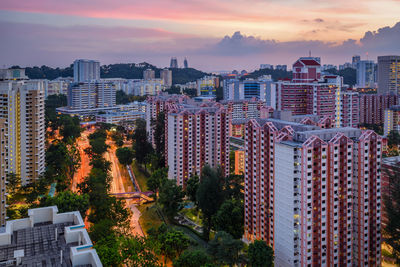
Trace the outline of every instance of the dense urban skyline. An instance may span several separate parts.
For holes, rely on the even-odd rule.
[[[400,24],[397,24],[399,7],[398,1],[365,1],[356,4],[352,1],[314,1],[308,0],[299,2],[253,1],[249,3],[218,1],[211,4],[206,1],[161,1],[114,3],[101,2],[83,1],[75,3],[68,1],[41,1],[33,3],[9,1],[3,1],[0,11],[1,31],[5,41],[0,44],[2,63],[6,65],[18,64],[22,66],[45,65],[64,67],[77,58],[95,58],[104,64],[123,62],[140,62],[145,61],[162,67],[167,66],[171,56],[177,56],[181,66],[186,55],[193,67],[207,71],[239,69],[255,69],[260,63],[281,64],[291,64],[297,57],[307,55],[309,51],[323,58],[323,63],[340,64],[349,60],[354,53],[376,60],[377,55],[394,54],[399,51],[396,46],[400,38]]]

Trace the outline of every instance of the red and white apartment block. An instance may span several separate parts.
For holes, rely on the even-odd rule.
[[[166,145],[166,166],[168,166],[168,177],[171,179],[176,179],[178,185],[181,185],[184,189],[186,186],[186,181],[194,174],[200,175],[202,167],[206,164],[214,168],[220,166],[225,175],[229,175],[229,115],[226,109],[222,106],[216,103],[210,103],[210,105],[193,106],[189,107],[185,106],[178,106],[168,111],[166,126],[167,127],[165,135]]]
[[[397,95],[381,94],[361,94],[359,97],[360,106],[359,113],[360,118],[359,119],[359,124],[376,124],[380,125],[384,124],[385,110],[391,108],[391,107],[399,104],[398,97]]]
[[[351,127],[323,129],[317,126],[274,119],[252,119],[246,124],[245,145],[245,240],[263,239],[274,248],[276,266],[379,266],[381,237],[380,228],[381,220],[380,165],[382,149],[382,138],[373,131],[364,131]]]
[[[309,114],[321,116],[328,116],[335,121],[335,127],[357,126],[358,122],[358,99],[353,95],[354,93],[341,92],[342,80],[340,76],[333,75],[321,76],[321,67],[320,63],[312,59],[299,59],[293,65],[293,79],[280,81],[274,83],[277,99],[277,110],[292,111],[292,115],[302,115]]]

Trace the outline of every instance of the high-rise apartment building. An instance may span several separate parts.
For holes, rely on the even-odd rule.
[[[176,57],[172,57],[170,63],[170,68],[178,68],[178,62]]]
[[[353,68],[356,69],[357,67],[357,63],[361,60],[361,56],[359,55],[354,55],[352,58],[352,63],[351,63]]]
[[[151,95],[155,95],[162,91],[164,88],[164,83],[163,79],[153,79],[149,80],[135,80],[133,83],[133,94],[136,95],[140,96]]]
[[[201,175],[202,167],[207,164],[212,167],[220,166],[224,175],[229,175],[229,115],[226,109],[222,107],[219,104],[215,103],[210,106],[203,106],[181,107],[176,106],[168,111],[165,134],[166,154],[166,166],[168,166],[168,175],[169,179],[176,179],[177,184],[185,188],[187,180],[193,175]]]
[[[384,124],[385,110],[395,105],[399,105],[398,97],[397,95],[381,94],[359,94],[359,122],[362,126],[362,124],[373,124],[382,125]]]
[[[400,133],[400,105],[394,105],[396,106],[392,106],[384,111],[384,126],[383,128],[384,132],[384,136],[386,136],[392,131],[394,131]]]
[[[186,57],[184,60],[184,68],[188,68],[188,62]]]
[[[168,113],[169,109],[173,108],[181,104],[189,105],[193,105],[194,101],[186,95],[170,95],[167,93],[162,93],[162,92],[154,96],[148,96],[146,100],[147,105],[146,106],[146,128],[148,135],[149,141],[154,144],[153,136],[153,132],[151,128],[151,121],[156,119],[160,112]]]
[[[162,79],[164,83],[164,85],[168,88],[170,88],[172,85],[172,70],[170,70],[166,68],[164,68],[164,69],[160,71],[160,79]]]
[[[260,76],[257,80],[251,79],[247,79],[243,81],[239,81],[238,79],[230,79],[224,80],[223,85],[223,94],[224,100],[236,100],[234,101],[243,100],[249,100],[253,98],[263,101],[265,101],[268,106],[276,107],[276,102],[275,87],[273,87],[273,82],[270,75]]]
[[[381,184],[382,190],[381,189],[383,201],[386,197],[388,197],[394,199],[394,196],[390,194],[392,194],[396,188],[395,186],[394,188],[394,183],[390,181],[389,177],[394,175],[395,179],[400,179],[400,156],[396,156],[392,157],[382,158],[382,180]],[[386,212],[385,205],[385,201],[382,202],[382,224],[384,225],[388,223],[387,213]]]
[[[71,84],[68,90],[68,107],[71,109],[87,109],[98,108],[111,107],[116,105],[116,85],[112,81],[100,80],[95,80],[97,81],[83,82]]]
[[[74,82],[85,82],[95,80],[99,80],[100,78],[100,62],[95,60],[78,59],[74,61]]]
[[[27,81],[23,70],[0,70],[0,137],[1,141],[0,148],[0,190],[1,207],[0,216],[0,224],[4,226],[5,212],[5,183],[7,174],[13,173],[20,177],[22,185],[34,182],[45,170],[45,130],[44,107],[44,87],[42,81]],[[3,75],[11,72],[13,75]]]
[[[6,183],[7,175],[6,171],[7,165],[6,156],[7,158],[6,150],[8,139],[6,134],[7,130],[7,119],[5,118],[0,118],[0,227],[5,227],[6,217]]]
[[[299,59],[293,65],[293,80],[284,80],[274,83],[272,91],[276,92],[276,110],[291,111],[293,115],[315,115],[323,117],[327,116],[334,120],[336,127],[340,127],[355,126],[358,122],[358,102],[353,94],[342,92],[342,77],[334,75],[328,75],[322,76],[320,64],[316,60],[310,59]],[[351,102],[347,101],[351,98]]]
[[[210,95],[210,92],[215,95],[215,88],[218,87],[219,87],[219,78],[216,76],[205,76],[196,80],[197,86],[197,95],[199,96],[206,95]]]
[[[319,129],[319,127],[274,119],[252,119],[246,124],[245,143],[246,162],[245,167],[245,237],[248,240],[262,239],[274,247],[275,265],[280,266],[379,266],[381,237],[380,231],[381,213],[380,176],[380,165],[382,149],[382,138],[371,130],[364,131],[354,128],[341,128]]]
[[[360,107],[359,100],[359,94],[356,92],[346,91],[342,91],[340,94],[340,109],[339,107],[340,115],[340,123],[336,124],[342,127],[353,127],[357,128],[359,125],[360,110],[359,105]]]
[[[143,71],[143,78],[144,80],[148,80],[155,79],[155,71],[152,69],[147,69]]]
[[[393,56],[378,56],[378,69],[377,73],[378,87],[378,93],[383,94],[387,94],[387,93],[399,95],[400,93],[400,56],[396,56],[392,55]]]
[[[376,70],[374,61],[368,60],[361,60],[357,62],[356,69],[357,82],[356,87],[361,88],[374,88],[376,79],[375,80],[376,74]]]

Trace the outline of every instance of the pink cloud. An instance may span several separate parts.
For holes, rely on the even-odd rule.
[[[217,21],[221,20],[242,21],[262,22],[275,21],[285,21],[297,19],[293,15],[299,9],[295,7],[282,6],[276,3],[256,0],[252,0],[245,2],[236,0],[228,1],[224,1],[205,0],[201,1],[193,0],[151,0],[147,1],[121,0],[83,0],[79,1],[75,0],[67,1],[41,0],[32,1],[28,0],[3,0],[0,9],[24,12],[57,14],[99,18],[130,19],[170,20],[174,21],[213,20]],[[273,12],[268,14],[268,10]],[[279,11],[279,14],[275,12],[273,11]]]

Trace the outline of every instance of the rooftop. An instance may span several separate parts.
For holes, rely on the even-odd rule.
[[[102,265],[89,237],[79,212],[71,212],[57,214],[58,210],[56,206],[42,208],[32,209],[28,211],[29,218],[9,221],[6,222],[5,231],[0,233],[0,266],[13,266],[18,265],[26,267],[31,266],[56,266],[97,267],[101,267]]]
[[[384,164],[392,166],[396,166],[396,165],[400,167],[398,164],[400,163],[400,156],[393,156],[395,157],[391,157],[383,158],[382,160],[382,164]]]

